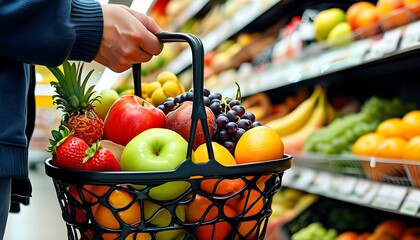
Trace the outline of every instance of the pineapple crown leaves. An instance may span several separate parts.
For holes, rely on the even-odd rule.
[[[93,109],[94,108],[93,104],[95,101],[99,101],[100,96],[92,97],[94,93],[93,89],[95,85],[93,85],[86,89],[88,81],[92,74],[94,70],[91,70],[82,81],[82,76],[84,63],[78,63],[77,68],[75,63],[71,63],[66,60],[63,64],[63,72],[57,67],[48,67],[48,68],[57,80],[57,82],[53,81],[49,84],[56,89],[55,90],[56,94],[52,96],[55,105],[58,105],[57,109],[60,109],[68,115],[71,115],[77,112],[81,112]]]
[[[100,141],[96,141],[92,146],[87,149],[85,154],[85,158],[84,158],[82,163],[85,163],[94,156],[99,149],[102,148],[101,142]]]
[[[62,125],[60,125],[58,130],[52,130],[52,139],[49,139],[49,143],[52,145],[47,148],[47,151],[54,155],[56,153],[56,149],[70,136],[73,135],[73,131],[70,131],[66,126]]]

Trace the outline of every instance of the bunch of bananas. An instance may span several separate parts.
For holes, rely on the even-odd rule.
[[[186,91],[180,83],[176,75],[171,72],[165,71],[158,74],[156,81],[149,83],[141,83],[142,94],[142,98],[153,104],[154,106],[158,106],[163,103],[169,97],[174,97]]]
[[[309,98],[304,101],[290,113],[280,118],[269,121],[265,125],[270,127],[275,130],[281,137],[285,147],[285,152],[289,153],[293,153],[301,151],[305,141],[311,133],[329,123],[335,118],[335,113],[333,108],[327,100],[324,89],[317,87],[316,88]]]

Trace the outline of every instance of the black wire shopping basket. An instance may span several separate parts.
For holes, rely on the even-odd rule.
[[[159,33],[158,38],[163,42],[187,42],[192,50],[193,82],[193,107],[191,129],[186,159],[176,170],[164,171],[140,172],[136,171],[102,172],[62,169],[52,165],[52,159],[46,160],[45,165],[46,174],[52,178],[56,191],[63,218],[67,226],[68,240],[119,239],[141,240],[156,239],[160,240],[185,239],[214,240],[233,239],[263,239],[271,212],[272,197],[281,186],[281,182],[284,171],[291,167],[292,156],[286,154],[281,159],[231,166],[224,166],[215,161],[210,134],[208,130],[203,99],[203,67],[204,51],[201,41],[193,35],[181,33]],[[193,144],[198,120],[200,120],[204,130],[209,159],[208,163],[196,164],[191,160]],[[133,65],[135,94],[141,97],[140,65]]]

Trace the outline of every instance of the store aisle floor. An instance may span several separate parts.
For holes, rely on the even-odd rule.
[[[61,216],[61,211],[59,207],[52,180],[45,173],[43,163],[37,163],[36,168],[30,171],[30,176],[33,187],[33,193],[29,206],[21,206],[21,211],[18,213],[9,214],[9,217],[5,235],[3,240],[62,240],[67,239],[67,235],[66,228]]]

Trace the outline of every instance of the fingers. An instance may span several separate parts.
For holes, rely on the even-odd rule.
[[[100,63],[117,72],[121,72],[126,70],[134,64],[149,61],[155,55],[160,54],[163,48],[163,44],[159,40],[155,34],[162,31],[158,25],[149,17],[134,11],[125,6],[119,5],[103,4],[104,24],[104,29],[102,42],[95,60]]]

